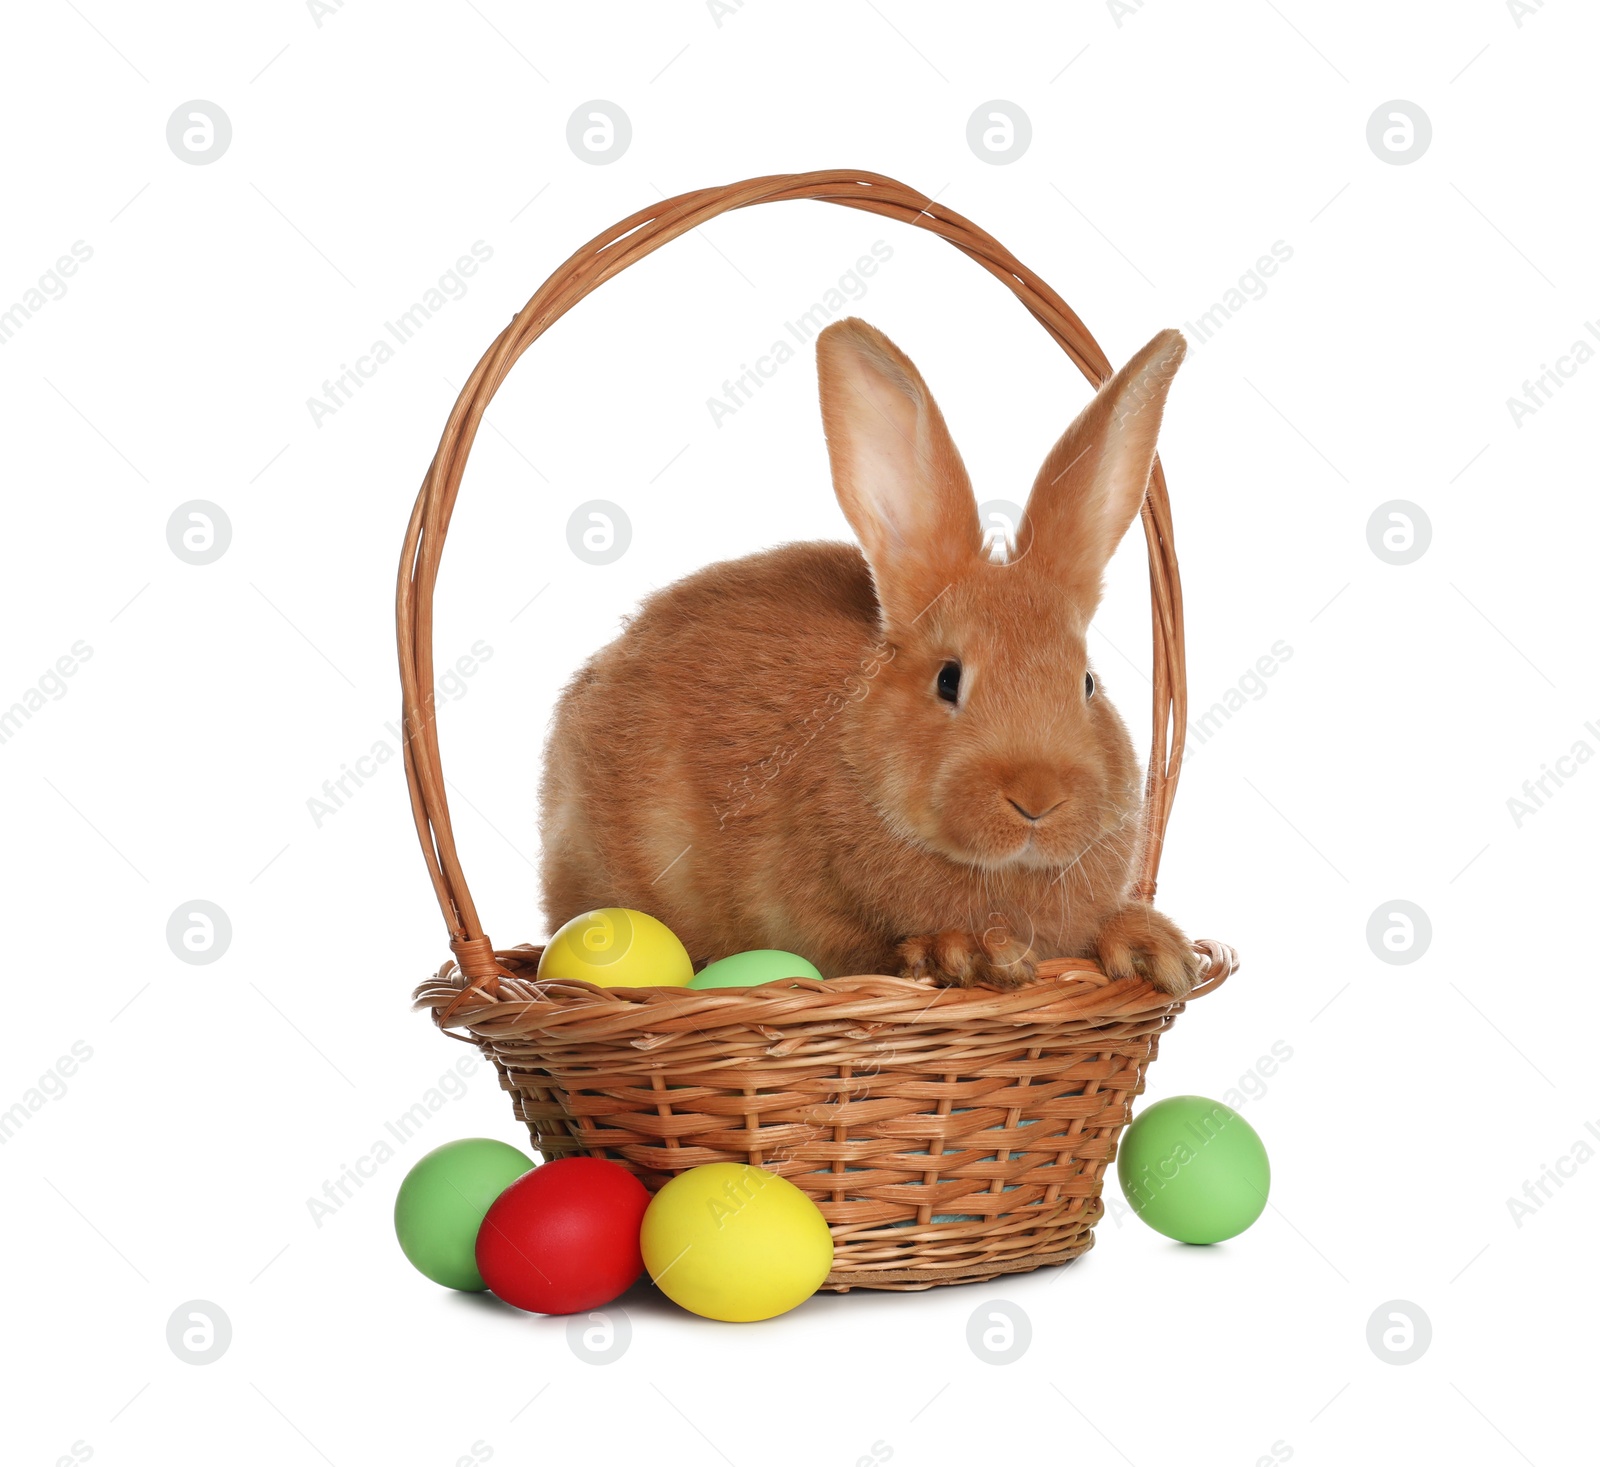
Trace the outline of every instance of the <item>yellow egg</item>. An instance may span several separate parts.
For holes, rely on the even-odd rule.
[[[543,952],[536,972],[539,979],[581,980],[601,986],[628,987],[685,986],[693,976],[693,964],[683,944],[666,925],[648,914],[624,908],[604,908],[572,918],[556,932]]]
[[[640,1238],[645,1267],[656,1285],[679,1305],[703,1317],[732,1322],[756,1321],[781,1314],[800,1304],[819,1288],[833,1264],[833,1243],[829,1228],[815,1204],[793,1183],[761,1168],[735,1163],[710,1163],[680,1174],[658,1191],[645,1213]]]

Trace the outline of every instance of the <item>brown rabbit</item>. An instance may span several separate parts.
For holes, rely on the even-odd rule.
[[[649,597],[621,636],[591,659],[563,693],[552,725],[541,792],[544,913],[550,928],[600,905],[648,910],[675,930],[698,962],[753,948],[780,948],[806,955],[827,975],[894,972],[951,985],[1013,986],[1032,977],[1036,958],[1093,956],[1111,977],[1142,975],[1175,997],[1187,993],[1199,969],[1190,945],[1172,921],[1130,896],[1131,869],[1141,832],[1142,780],[1128,732],[1088,669],[1086,634],[1108,560],[1142,505],[1167,391],[1186,348],[1179,332],[1161,332],[1104,386],[1045,458],[1009,559],[987,555],[969,479],[937,406],[914,365],[877,329],[853,318],[830,325],[817,340],[821,404],[837,498],[863,545],[797,543],[705,569]]]

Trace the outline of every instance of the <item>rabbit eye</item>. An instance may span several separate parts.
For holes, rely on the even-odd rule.
[[[1096,690],[1096,682],[1092,672],[1086,672],[1085,677],[1085,691],[1086,701],[1093,698]]]
[[[961,668],[959,662],[947,661],[941,667],[937,676],[936,685],[938,696],[944,701],[954,704],[958,702],[961,676]]]

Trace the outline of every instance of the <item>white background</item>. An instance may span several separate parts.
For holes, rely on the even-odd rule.
[[[0,748],[9,982],[0,1107],[25,1106],[4,1147],[6,1461],[339,1463],[501,1460],[855,1463],[1069,1458],[1084,1463],[1414,1462],[1555,1463],[1587,1451],[1599,1166],[1570,1160],[1600,1104],[1593,1078],[1592,838],[1600,769],[1586,763],[1518,826],[1506,802],[1600,723],[1593,643],[1594,482],[1589,437],[1600,364],[1588,364],[1520,427],[1506,404],[1596,316],[1592,12],[1558,0],[1516,21],[1505,4],[1267,1],[999,6],[748,3],[717,25],[704,5],[345,4],[317,22],[303,4],[60,2],[9,17],[0,306],[16,301],[79,239],[94,254],[0,349],[6,496],[0,707],[22,699],[80,639],[93,653]],[[1293,655],[1186,765],[1159,900],[1182,925],[1238,945],[1243,971],[1179,1021],[1147,1093],[1222,1095],[1277,1044],[1293,1051],[1244,1109],[1273,1156],[1273,1206],[1249,1234],[1209,1250],[1185,1249],[1116,1214],[1071,1269],[919,1295],[824,1297],[763,1326],[714,1326],[636,1293],[629,1352],[601,1368],[569,1351],[565,1325],[436,1289],[404,1264],[390,1230],[394,1188],[423,1149],[460,1135],[523,1141],[486,1066],[319,1228],[307,1204],[464,1054],[406,1007],[412,986],[448,955],[394,759],[318,826],[307,803],[397,717],[391,582],[407,512],[457,388],[494,335],[555,265],[599,230],[660,196],[768,172],[854,166],[899,176],[982,224],[1065,294],[1118,362],[1159,328],[1193,320],[1281,239],[1293,257],[1182,369],[1163,436],[1187,596],[1190,685],[1199,708],[1220,699],[1280,640]],[[498,398],[469,470],[439,590],[439,657],[491,648],[441,721],[464,864],[497,943],[536,939],[537,755],[555,690],[643,593],[705,563],[786,539],[846,534],[829,488],[808,355],[718,428],[705,402],[879,238],[895,251],[854,308],[906,348],[935,388],[983,498],[1017,499],[1087,388],[1002,286],[936,239],[856,212],[794,203],[723,218],[609,284],[537,343]],[[1143,738],[1148,638],[1142,551],[1128,542],[1091,646],[1105,686]],[[493,258],[346,406],[317,424],[306,402],[480,239]],[[183,964],[166,945],[168,915],[200,898],[228,913],[232,945],[214,965]],[[172,510],[197,498],[223,507],[234,538],[215,564],[186,565],[165,540]],[[606,568],[568,550],[566,519],[591,498],[624,506],[634,542]],[[215,163],[191,167],[167,146],[167,118],[191,98],[223,108],[234,137]],[[1368,147],[1367,118],[1391,98],[1420,105],[1434,130],[1425,156],[1395,167]],[[1382,963],[1365,937],[1371,913],[1401,898],[1429,914],[1433,941],[1414,964]],[[1368,548],[1368,517],[1394,498],[1420,505],[1433,528],[1426,554],[1395,567]],[[567,117],[596,97],[629,114],[632,146],[603,167],[567,147]],[[228,1353],[200,1368],[168,1350],[167,1318],[195,1298],[232,1320]],[[973,1356],[966,1321],[995,1298],[1027,1313],[1032,1346],[1006,1367]],[[1027,112],[1033,144],[1003,167],[968,148],[968,116],[994,98]],[[1368,1348],[1368,1317],[1397,1298],[1432,1321],[1428,1352],[1400,1367]],[[1506,1201],[1560,1160],[1572,1176],[1518,1219]],[[93,1055],[33,1110],[27,1095],[76,1041]],[[685,721],[717,716],[680,688]]]

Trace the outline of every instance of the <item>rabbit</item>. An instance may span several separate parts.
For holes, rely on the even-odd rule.
[[[830,324],[816,340],[821,412],[837,499],[862,545],[799,542],[706,568],[654,594],[564,690],[554,714],[540,787],[543,909],[550,928],[602,905],[648,910],[679,934],[696,963],[758,947],[805,955],[828,977],[877,973],[924,979],[941,986],[1018,987],[1045,957],[1089,957],[1111,978],[1141,977],[1176,999],[1187,993],[1200,972],[1194,949],[1173,922],[1130,893],[1142,828],[1142,778],[1128,731],[1089,667],[1085,638],[1108,560],[1141,508],[1168,389],[1187,347],[1177,330],[1160,332],[1105,384],[1045,457],[1009,557],[986,547],[969,478],[939,409],[914,364],[875,327],[853,317]]]

